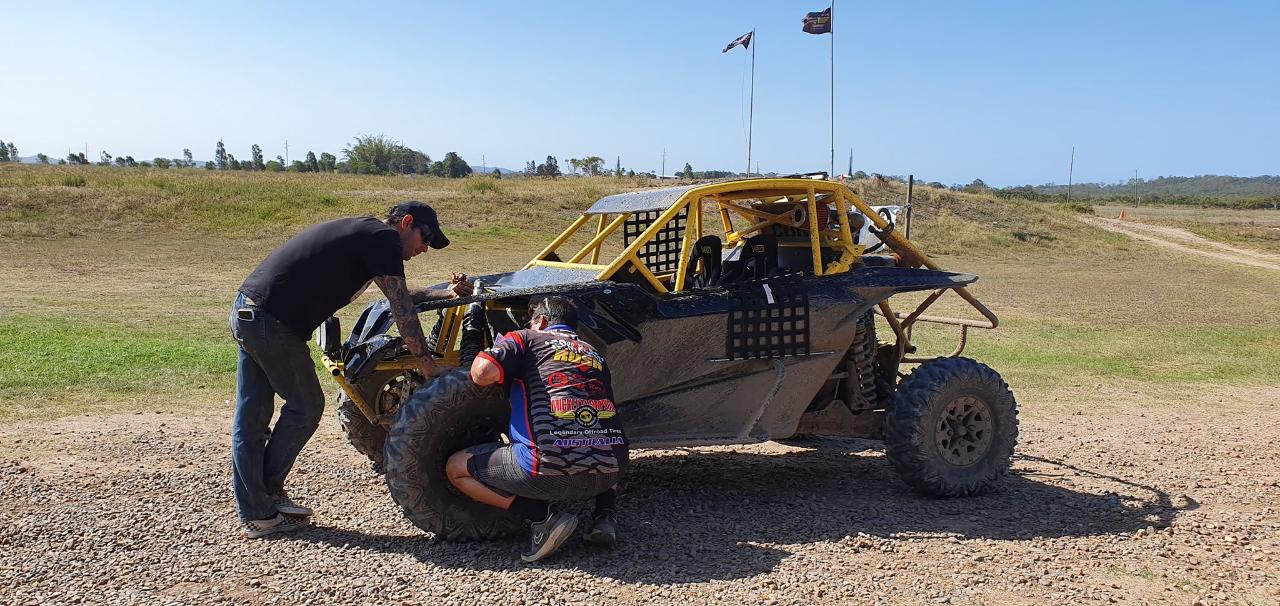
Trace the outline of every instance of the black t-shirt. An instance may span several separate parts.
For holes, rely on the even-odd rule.
[[[509,434],[516,457],[524,469],[534,475],[569,475],[620,472],[629,457],[628,446],[613,398],[609,371],[602,357],[592,345],[582,339],[567,326],[555,325],[541,331],[523,330],[511,332],[497,339],[492,348],[478,354],[501,367],[501,382],[508,391],[511,408]]]
[[[241,285],[239,290],[305,340],[327,318],[355,299],[376,275],[404,276],[401,241],[397,230],[372,217],[338,219],[309,227],[292,238],[268,256]]]

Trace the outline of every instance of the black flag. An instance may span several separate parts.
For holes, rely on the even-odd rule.
[[[749,32],[729,43],[723,50],[722,53],[725,53],[737,46],[741,45],[745,48],[749,48],[753,32]]]
[[[831,13],[831,9],[829,8],[819,12],[810,12],[805,15],[803,19],[803,31],[812,34],[826,34],[832,32]]]

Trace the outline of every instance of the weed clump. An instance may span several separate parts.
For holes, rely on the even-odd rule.
[[[82,175],[70,175],[63,178],[61,182],[63,186],[72,187],[83,187],[87,185],[87,181]]]
[[[1095,210],[1092,204],[1081,202],[1069,202],[1059,205],[1063,208],[1070,211],[1081,214],[1094,214]]]
[[[464,190],[473,193],[484,193],[489,192],[500,193],[502,188],[497,179],[491,177],[471,175],[466,178],[464,185]]]

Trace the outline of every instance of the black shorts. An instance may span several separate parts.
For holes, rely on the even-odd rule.
[[[621,477],[620,473],[564,475],[533,475],[522,467],[515,456],[511,444],[491,443],[471,447],[465,450],[472,455],[467,463],[470,476],[500,495],[521,497],[550,502],[566,502],[587,499],[607,491],[615,486]]]

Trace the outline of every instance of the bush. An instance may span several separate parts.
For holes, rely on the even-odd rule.
[[[87,181],[83,176],[77,175],[71,175],[63,178],[62,181],[62,185],[69,187],[83,187],[87,185]]]

